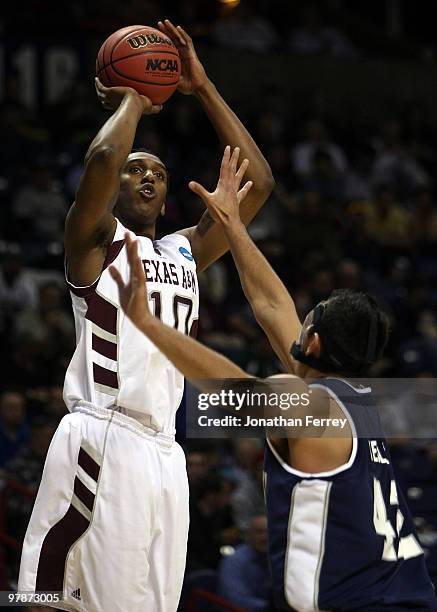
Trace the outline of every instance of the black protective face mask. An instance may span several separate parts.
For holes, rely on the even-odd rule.
[[[319,334],[322,342],[322,350],[319,358],[310,355],[306,355],[302,348],[302,344],[298,342],[294,342],[290,350],[292,357],[296,360],[312,368],[325,373],[334,372],[342,373],[344,375],[356,376],[363,375],[369,366],[375,361],[376,355],[376,345],[378,316],[376,308],[376,304],[372,298],[368,296],[369,300],[374,308],[369,325],[368,339],[366,353],[364,359],[358,360],[344,351],[330,336],[323,323],[324,316],[328,307],[328,302],[322,302],[317,305],[314,310],[313,321],[308,331]]]

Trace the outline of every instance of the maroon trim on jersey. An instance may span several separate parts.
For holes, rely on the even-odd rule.
[[[76,287],[70,282],[68,278],[68,274],[67,261],[65,261],[65,272],[66,282],[70,291],[78,297],[86,299],[91,297],[94,293],[98,283],[100,276],[92,285],[84,287]]]
[[[190,328],[189,335],[194,338],[197,338],[198,330],[199,319],[194,319]]]
[[[117,373],[113,371],[103,367],[93,362],[93,372],[94,382],[100,384],[107,386],[115,390],[119,389],[118,388],[118,382]]]
[[[117,330],[117,308],[98,294],[99,293],[95,293],[91,300],[89,300],[88,308],[85,317],[87,319],[94,323],[104,330],[115,335]]]
[[[92,348],[98,353],[103,356],[116,361],[117,359],[117,344],[104,339],[92,333]]]
[[[156,254],[159,254],[157,255],[162,256],[161,252],[160,251],[156,245],[157,245],[157,241],[153,241],[152,244],[153,244],[153,248]]]
[[[123,247],[125,243],[125,239],[121,239],[113,242],[107,249],[107,253],[103,265],[102,272],[113,263],[113,262],[119,254]]]
[[[86,287],[76,287],[68,280],[68,269],[67,260],[65,260],[65,271],[66,281],[70,291],[75,295],[82,298],[86,298],[91,296],[95,293],[101,274],[94,283]],[[113,263],[113,262],[119,254],[125,243],[124,239],[112,242],[107,249],[107,251],[102,269],[102,272]]]
[[[79,500],[87,507],[90,512],[92,512],[94,503],[95,495],[81,482],[77,476],[76,477],[74,483],[74,492]]]
[[[92,457],[82,448],[80,448],[78,459],[78,465],[82,467],[82,468],[93,480],[97,482],[99,474],[100,467]]]
[[[59,522],[52,526],[46,535],[43,542],[38,562],[35,591],[63,591],[64,574],[67,555],[73,544],[81,537],[88,527],[90,523],[83,515],[70,505],[69,509]]]

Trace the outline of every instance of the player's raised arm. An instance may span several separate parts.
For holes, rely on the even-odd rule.
[[[218,135],[222,144],[240,147],[242,157],[249,159],[250,163],[247,179],[253,181],[253,187],[247,197],[241,202],[240,215],[245,226],[250,222],[267,199],[274,187],[274,180],[269,165],[249,133],[234,112],[230,109],[206,74],[204,69],[198,58],[191,37],[179,26],[175,26],[168,20],[158,23],[159,29],[171,38],[178,50],[182,65],[182,77],[178,88],[181,93],[194,95],[198,98]],[[207,210],[197,225],[182,232],[190,239],[193,253],[199,271],[206,268],[228,250],[229,246],[222,228],[215,223]]]
[[[120,172],[132,147],[138,123],[142,114],[152,114],[160,111],[161,106],[153,106],[148,98],[127,87],[105,87],[96,78],[96,88],[97,94],[104,108],[115,111],[102,127],[91,144],[85,158],[85,169],[76,195],[76,199],[67,216],[65,230],[65,246],[70,278],[75,285],[85,286],[93,283],[100,273],[105,255],[104,249],[110,241],[115,230],[115,220],[111,213],[119,187]]]
[[[294,341],[298,339],[302,327],[298,317],[294,303],[289,293],[266,259],[253,242],[239,216],[239,201],[244,197],[250,183],[246,183],[236,196],[237,191],[249,164],[248,159],[244,160],[237,172],[239,152],[237,147],[231,155],[230,148],[226,147],[221,166],[220,175],[216,190],[211,193],[197,183],[191,182],[189,187],[202,198],[215,222],[221,226],[227,238],[240,278],[243,289],[258,322],[264,330],[274,350],[289,372],[294,372],[294,361],[290,354],[290,349]]]
[[[130,277],[128,282],[124,283],[120,274],[114,266],[110,266],[110,273],[118,285],[121,305],[126,314],[131,320],[157,347],[177,368],[185,377],[191,380],[222,378],[251,378],[247,373],[227,359],[191,338],[164,324],[150,312],[147,296],[146,279],[143,264],[138,254],[137,242],[126,232],[126,245],[130,267]]]

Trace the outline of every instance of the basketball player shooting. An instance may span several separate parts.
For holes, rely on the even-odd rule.
[[[111,263],[122,278],[128,279],[129,271],[125,234],[128,229],[137,236],[141,257],[146,271],[151,309],[164,324],[189,335],[195,332],[198,316],[198,286],[196,272],[204,270],[229,248],[222,228],[206,211],[197,225],[155,241],[157,219],[164,213],[169,176],[164,162],[152,153],[131,152],[140,117],[161,111],[149,99],[126,87],[106,88],[97,79],[96,90],[103,107],[114,112],[99,131],[86,154],[84,172],[65,227],[66,275],[71,294],[78,343],[65,377],[64,396],[70,414],[63,418],[52,440],[23,548],[19,581],[19,591],[62,591],[64,600],[54,607],[85,612],[174,612],[178,605],[184,572],[188,527],[188,488],[184,453],[175,440],[175,414],[183,395],[183,376],[152,342],[147,341],[121,310],[117,286],[107,271]],[[269,196],[274,184],[269,166],[246,129],[225,102],[207,76],[187,33],[167,20],[158,24],[161,31],[171,38],[178,49],[182,63],[181,92],[197,97],[223,144],[239,145],[244,156],[252,162],[249,178],[254,185],[241,201],[241,215],[247,224]]]
[[[387,339],[387,325],[384,315],[366,294],[349,291],[337,291],[311,311],[301,326],[293,301],[283,284],[250,238],[239,216],[237,203],[250,187],[250,182],[240,190],[241,173],[237,172],[238,150],[224,152],[219,182],[213,194],[198,184],[190,185],[203,199],[215,221],[221,224],[227,236],[245,293],[277,353],[287,365],[300,392],[311,392],[310,403],[300,415],[322,415],[347,420],[347,433],[341,437],[319,435],[288,437],[286,427],[282,437],[267,439],[265,457],[265,487],[269,534],[269,554],[277,609],[307,612],[327,610],[370,612],[437,610],[437,602],[409,510],[397,486],[386,442],[379,430],[379,418],[371,389],[353,385],[345,378],[360,376],[381,354]],[[162,324],[149,309],[144,284],[146,280],[136,241],[127,236],[127,245],[131,274],[127,284],[115,267],[110,270],[118,285],[121,305],[132,322],[165,354],[184,375],[198,385],[202,379],[252,378],[235,364],[194,340]],[[379,435],[369,440],[365,422]]]

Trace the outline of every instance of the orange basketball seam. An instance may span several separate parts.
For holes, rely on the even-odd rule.
[[[106,64],[103,68],[105,72],[105,74],[108,80],[110,86],[112,86],[112,81],[107,72],[106,67],[107,66]],[[103,64],[105,61],[105,52],[108,39],[106,39],[103,48],[103,54],[102,52],[103,60]]]

